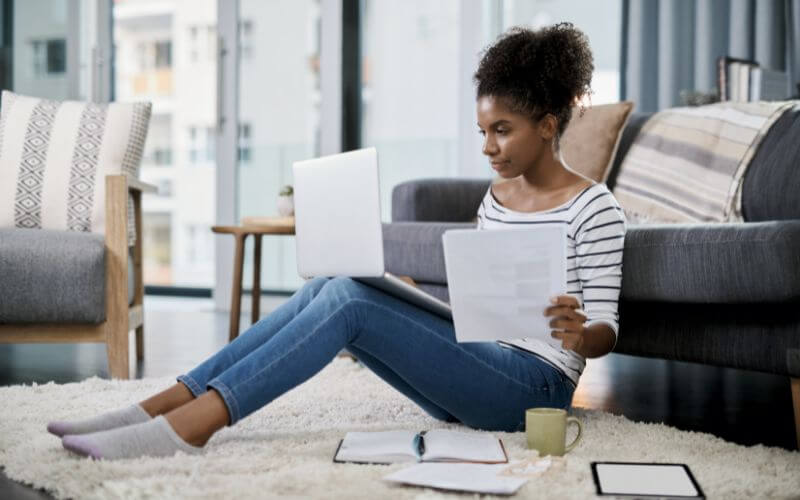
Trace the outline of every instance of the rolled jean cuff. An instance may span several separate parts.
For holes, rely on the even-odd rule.
[[[177,381],[185,385],[192,394],[196,398],[205,393],[206,391],[192,378],[188,375],[182,375],[177,377]]]
[[[208,388],[216,390],[227,407],[229,416],[229,426],[233,425],[241,419],[241,413],[238,404],[234,395],[227,385],[218,379],[214,379],[208,383]]]

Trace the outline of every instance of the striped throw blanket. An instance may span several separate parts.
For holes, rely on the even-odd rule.
[[[765,135],[783,112],[796,105],[799,101],[779,101],[775,102],[726,102],[697,107],[674,108],[656,113],[645,124],[623,160],[613,193],[623,208],[629,220],[634,223],[663,222],[733,222],[742,220],[741,199],[742,182],[747,168]]]

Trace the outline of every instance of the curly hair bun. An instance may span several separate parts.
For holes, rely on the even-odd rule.
[[[562,134],[570,118],[572,107],[578,99],[591,92],[591,79],[594,68],[592,53],[586,35],[570,23],[560,23],[537,30],[520,27],[511,28],[485,51],[474,77],[477,88],[477,97],[490,96],[505,98],[506,102],[513,110],[527,115],[536,120],[549,113],[557,118],[559,125],[558,135]]]

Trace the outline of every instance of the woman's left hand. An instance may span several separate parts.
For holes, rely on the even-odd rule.
[[[585,329],[584,324],[587,318],[583,312],[579,310],[580,305],[577,299],[573,296],[564,294],[551,298],[552,305],[546,308],[544,314],[547,318],[551,316],[554,318],[549,323],[551,327],[558,329],[552,331],[551,336],[562,341],[562,348],[578,352],[584,346],[584,337]]]

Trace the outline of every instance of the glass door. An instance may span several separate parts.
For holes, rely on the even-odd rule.
[[[382,217],[385,222],[390,219],[392,187],[404,181],[426,177],[453,176],[457,172],[459,69],[459,29],[460,3],[455,0],[390,2],[378,0],[362,0],[361,36],[362,40],[362,146],[378,148],[380,163]]]
[[[240,0],[238,26],[238,104],[236,186],[237,223],[245,216],[277,216],[277,198],[283,186],[292,184],[292,162],[319,155],[320,91],[320,50],[321,0]],[[294,290],[303,283],[296,270],[294,237],[278,236],[265,236],[262,241],[261,290]],[[243,286],[248,289],[252,283],[252,238],[246,251]]]
[[[144,275],[145,285],[210,289],[214,283],[214,239],[210,229],[215,222],[215,205],[217,125],[216,85],[217,79],[217,0],[115,0],[113,9],[115,58],[115,94],[118,101],[149,101],[154,104],[141,169],[141,179],[160,188],[157,195],[145,195],[143,201]]]

